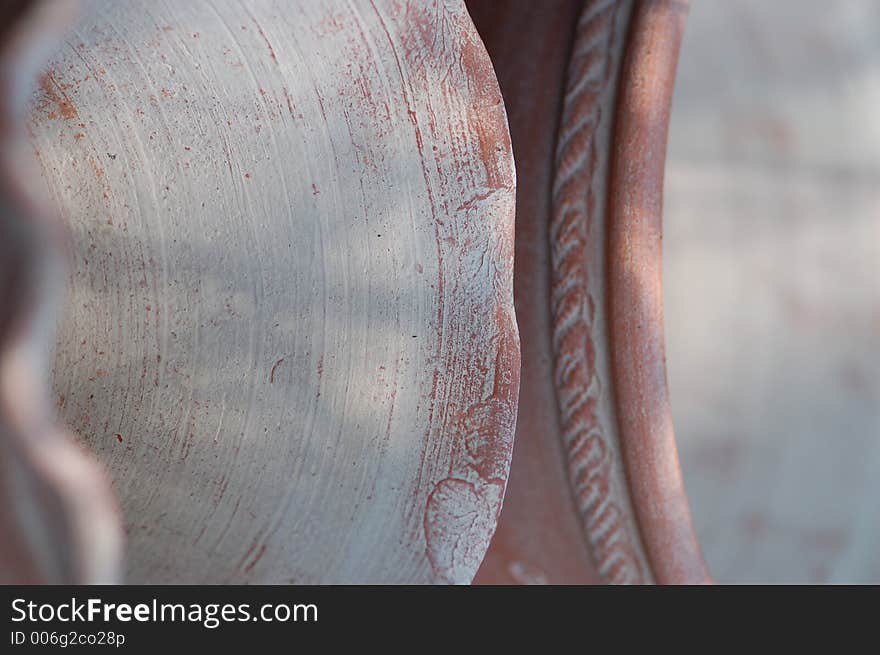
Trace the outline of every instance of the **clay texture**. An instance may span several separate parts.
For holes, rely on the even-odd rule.
[[[494,532],[506,485],[517,410],[520,348],[512,303],[514,170],[504,108],[489,59],[461,2],[201,2],[92,2],[41,80],[29,125],[46,188],[70,233],[71,288],[59,334],[52,384],[59,415],[109,470],[122,507],[127,541],[126,579],[131,582],[329,583],[470,582]]]
[[[91,454],[76,446],[52,416],[48,374],[54,323],[64,281],[61,233],[39,191],[37,170],[30,163],[23,121],[32,81],[73,16],[73,3],[10,2],[0,8],[0,222],[0,535],[0,584],[111,582],[118,580],[122,537],[117,507],[108,480]]]
[[[687,3],[671,1],[626,2],[597,0],[557,3],[551,18],[525,3],[510,1],[504,13],[522,18],[496,22],[490,3],[471,2],[476,22],[492,56],[510,112],[513,141],[522,169],[526,159],[535,175],[520,183],[517,218],[518,260],[516,299],[525,348],[523,372],[534,383],[524,391],[508,499],[498,531],[476,581],[493,583],[590,582],[619,583],[675,583],[707,581],[708,577],[691,524],[671,427],[663,351],[660,265],[662,177],[670,97]],[[534,48],[519,51],[507,45],[515,35]],[[536,110],[547,118],[543,130],[533,127]],[[536,508],[535,489],[544,501]],[[532,255],[524,266],[521,251]]]

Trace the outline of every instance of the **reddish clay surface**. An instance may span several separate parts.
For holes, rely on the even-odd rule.
[[[498,530],[476,581],[485,583],[692,582],[707,579],[690,523],[669,418],[662,347],[662,315],[659,310],[660,204],[668,109],[686,5],[679,2],[618,2],[594,0],[537,7],[527,2],[469,2],[470,10],[491,54],[507,103],[518,173],[515,297],[523,342],[523,389],[509,489]],[[635,259],[619,256],[620,244],[643,244]],[[655,287],[634,286],[633,280],[647,274]],[[633,209],[630,197],[642,203]]]

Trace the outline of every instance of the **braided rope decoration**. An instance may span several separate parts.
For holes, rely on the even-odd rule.
[[[596,309],[589,285],[588,246],[593,224],[600,220],[593,184],[600,156],[597,140],[602,119],[602,100],[613,84],[612,67],[614,26],[622,3],[617,0],[593,0],[586,3],[579,18],[569,65],[556,153],[556,168],[552,192],[552,213],[549,228],[551,252],[551,305],[555,387],[570,484],[592,558],[603,581],[610,583],[641,583],[647,581],[612,485],[612,454],[597,413],[602,386],[596,370],[596,352],[593,337]]]

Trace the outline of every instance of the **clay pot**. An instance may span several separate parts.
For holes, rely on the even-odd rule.
[[[0,179],[0,533],[0,584],[81,581],[110,582],[118,579],[121,532],[117,508],[107,477],[92,457],[54,419],[52,395],[47,382],[51,363],[52,327],[56,318],[64,281],[63,235],[48,203],[23,130],[33,81],[73,16],[73,4],[63,1],[39,4],[25,1],[6,3],[0,11]]]
[[[507,106],[518,172],[515,301],[523,348],[523,384],[511,478],[499,527],[476,581],[487,583],[694,583],[709,579],[691,523],[677,456],[666,386],[661,289],[661,197],[670,101],[687,4],[679,0],[555,2],[552,9],[545,3],[469,1],[468,6],[493,61]]]
[[[379,0],[359,12],[342,2],[232,4],[205,1],[186,4],[91,2],[42,76],[28,127],[48,194],[69,233],[70,285],[56,344],[52,384],[59,416],[106,468],[120,503],[126,537],[125,581],[156,583],[470,582],[494,532],[509,468],[518,394],[519,348],[512,303],[514,172],[504,109],[488,58],[462,3],[405,8]]]
[[[3,469],[3,491],[16,511],[0,519],[16,535],[38,526],[14,552],[0,553],[0,568],[8,579],[93,582],[119,579],[119,529],[125,529],[124,580],[131,582],[453,582],[510,582],[695,582],[707,580],[681,482],[666,392],[660,295],[660,204],[669,103],[685,8],[683,2],[485,2],[399,3],[379,0],[359,9],[335,0],[299,4],[125,3],[91,1],[38,82],[27,125],[39,170],[28,190],[7,169],[5,206],[18,210],[31,250],[15,246],[9,279],[46,276],[52,239],[36,230],[65,226],[69,281],[65,304],[18,282],[0,306],[19,331],[3,336],[3,364],[31,402],[4,386],[3,448],[23,454]],[[513,311],[514,152],[519,173],[516,213],[516,297],[525,383],[521,397],[519,338]],[[45,333],[52,319],[25,321],[37,307],[62,309],[57,337]],[[49,421],[52,407],[88,454],[77,452]],[[20,61],[6,54],[2,70],[20,71]],[[10,34],[33,36],[19,20]],[[21,122],[6,124],[21,143]],[[54,360],[37,356],[55,342]],[[63,473],[85,490],[54,480]],[[113,482],[110,493],[94,456]],[[43,381],[51,369],[52,400]]]

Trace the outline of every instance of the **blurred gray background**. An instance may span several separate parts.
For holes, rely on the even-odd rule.
[[[696,526],[713,574],[718,582],[880,582],[880,0],[693,0],[673,104],[666,185],[664,255],[668,371],[681,458]]]

